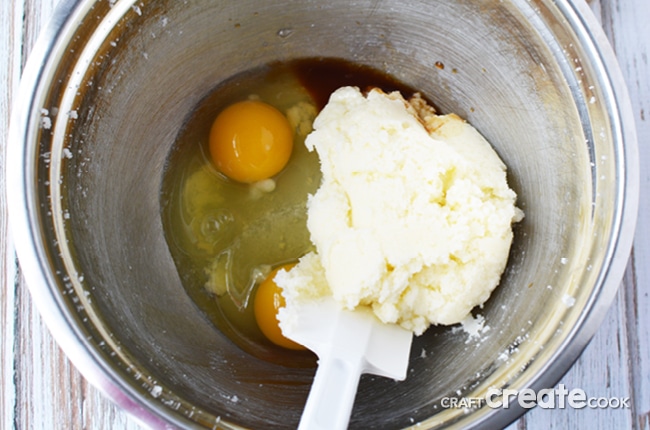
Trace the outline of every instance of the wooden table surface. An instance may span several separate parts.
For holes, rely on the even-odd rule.
[[[650,208],[647,196],[650,191],[650,70],[648,62],[650,51],[650,0],[592,0],[590,4],[614,48],[630,92],[638,133],[641,169],[641,190],[640,213],[633,251],[624,280],[603,324],[580,358],[560,382],[569,389],[583,388],[589,397],[630,397],[632,407],[620,409],[533,409],[512,425],[509,429],[630,429],[650,429],[650,247]],[[0,429],[139,429],[135,421],[116,407],[83,379],[54,342],[34,307],[20,274],[7,224],[5,195],[0,193],[1,290],[0,309]],[[4,191],[5,176],[4,172],[6,143],[10,108],[26,58],[42,26],[46,23],[58,0],[0,0],[0,118],[0,166],[0,185]]]

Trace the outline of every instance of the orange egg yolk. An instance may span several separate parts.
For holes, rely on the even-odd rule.
[[[224,174],[233,180],[245,183],[250,183],[270,178],[280,172],[288,162],[293,148],[293,132],[286,117],[279,110],[268,104],[259,101],[247,100],[230,105],[219,114],[212,125],[209,137],[209,147],[211,158],[218,169]]]
[[[298,350],[307,349],[299,344],[287,338],[282,334],[277,317],[278,310],[285,306],[285,300],[281,293],[281,288],[275,283],[274,278],[278,271],[282,269],[289,270],[294,264],[289,264],[274,269],[262,283],[258,287],[254,301],[254,311],[257,323],[262,332],[270,341],[279,346],[289,349]]]

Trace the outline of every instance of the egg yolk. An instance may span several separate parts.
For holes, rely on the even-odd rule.
[[[245,183],[250,183],[270,178],[281,171],[289,160],[293,147],[293,132],[286,117],[279,110],[268,104],[259,101],[247,100],[230,105],[219,114],[212,125],[209,137],[209,149],[212,160],[218,169],[224,174],[233,180]]]
[[[281,288],[275,283],[274,278],[278,271],[282,269],[289,270],[294,264],[289,264],[274,269],[263,282],[259,285],[255,296],[254,305],[254,311],[257,323],[262,332],[270,341],[279,346],[289,349],[298,350],[307,349],[299,344],[287,338],[282,334],[277,317],[278,310],[285,306],[285,300],[281,293]]]

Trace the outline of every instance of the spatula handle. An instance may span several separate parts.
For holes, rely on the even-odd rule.
[[[334,357],[320,357],[316,373],[298,429],[303,430],[343,430],[347,428],[352,410],[362,369],[362,363],[352,363],[348,360],[344,360]]]

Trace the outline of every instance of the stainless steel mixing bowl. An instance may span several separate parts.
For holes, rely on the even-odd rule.
[[[454,112],[470,120],[489,140],[509,167],[509,180],[527,217],[518,225],[509,263],[501,284],[480,313],[489,329],[476,339],[454,328],[433,328],[414,341],[407,381],[399,382],[364,376],[350,423],[353,428],[382,428],[505,425],[525,411],[517,405],[505,408],[444,409],[442,397],[483,397],[489,388],[551,387],[574,361],[596,329],[616,291],[630,250],[638,195],[635,131],[626,92],[611,49],[583,1],[551,0],[312,1],[120,0],[63,0],[34,49],[20,87],[10,135],[8,193],[19,258],[36,303],[57,340],[86,377],[142,422],[153,426],[287,428],[296,426],[309,388],[312,370],[286,368],[253,358],[234,346],[199,312],[184,291],[163,236],[159,194],[165,160],[187,115],[213,87],[236,73],[276,60],[314,56],[339,57],[375,67],[424,92],[443,112]]]

